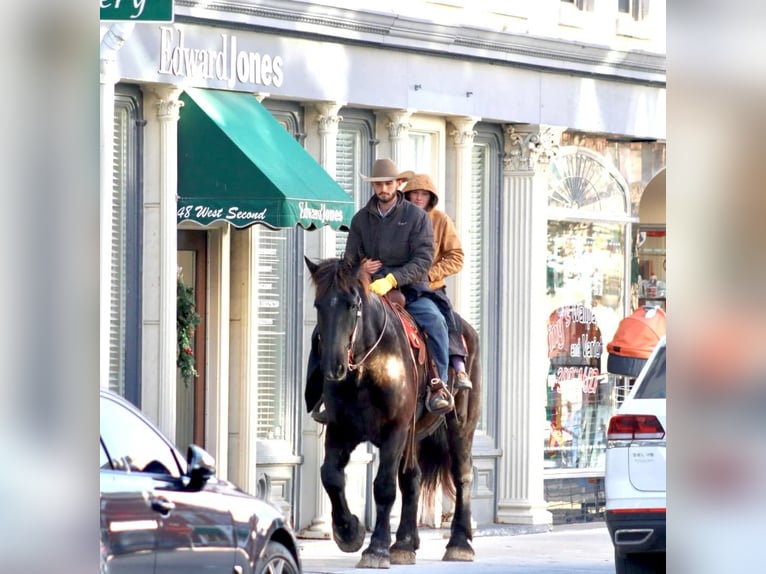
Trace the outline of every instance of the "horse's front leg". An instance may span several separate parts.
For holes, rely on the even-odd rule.
[[[402,509],[400,522],[396,536],[396,541],[390,550],[391,554],[391,563],[396,564],[416,564],[416,552],[419,548],[419,537],[417,523],[418,504],[420,496],[421,472],[417,463],[407,469],[407,461],[401,461],[399,475],[399,484],[402,495]]]
[[[391,432],[382,442],[379,450],[380,458],[379,466],[373,486],[373,491],[376,507],[376,519],[369,545],[363,552],[357,568],[390,568],[389,548],[391,541],[390,515],[396,496],[396,482],[397,472],[404,448],[406,433],[405,429]]]
[[[323,486],[330,500],[333,531],[333,538],[340,549],[345,552],[356,552],[363,546],[365,535],[365,530],[358,517],[352,514],[349,508],[345,494],[345,474],[344,470],[349,461],[352,450],[356,446],[346,442],[342,432],[333,424],[329,424],[325,440],[325,455],[321,470],[321,478]]]
[[[472,463],[472,433],[458,423],[454,417],[448,417],[448,434],[451,454],[451,472],[456,491],[456,495],[453,519],[451,523],[451,534],[443,560],[448,561],[473,561],[475,554],[471,542],[472,538],[471,515],[471,494],[473,474]]]

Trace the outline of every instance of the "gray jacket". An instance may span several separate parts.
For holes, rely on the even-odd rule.
[[[432,222],[426,211],[406,200],[401,192],[397,192],[397,203],[391,212],[384,218],[379,214],[377,197],[373,196],[365,206],[356,213],[352,219],[345,252],[345,256],[355,263],[359,263],[363,258],[378,259],[383,263],[383,267],[374,277],[379,278],[391,273],[395,278],[399,287],[411,286],[428,289],[428,271],[431,266],[434,254],[434,242]]]

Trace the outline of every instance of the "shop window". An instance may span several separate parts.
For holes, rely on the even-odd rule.
[[[497,335],[499,327],[497,313],[493,312],[499,305],[498,273],[497,266],[492,264],[490,258],[499,251],[499,234],[493,232],[499,225],[498,191],[500,187],[500,177],[499,152],[503,135],[488,125],[478,124],[472,150],[471,191],[463,198],[461,218],[461,239],[465,253],[464,266],[458,277],[461,283],[459,312],[477,329],[482,346],[481,352],[482,378],[487,384],[483,385],[482,412],[476,431],[493,436],[497,427],[497,414],[492,406],[497,404],[498,388],[490,382],[499,380],[497,361],[490,359],[499,355],[499,350],[496,346],[500,339]]]
[[[261,224],[250,227],[253,250],[258,254],[257,263],[251,270],[251,303],[253,307],[254,335],[253,342],[257,396],[256,435],[259,440],[283,440],[294,445],[298,398],[302,388],[301,373],[304,366],[299,358],[301,356],[298,326],[303,318],[298,312],[301,283],[295,279],[301,276],[303,246],[302,242],[303,232],[295,228],[271,229]],[[287,131],[297,137],[302,133],[302,118],[296,106],[282,102],[268,102],[268,109]]]
[[[564,148],[549,168],[548,223],[548,245],[546,283],[548,346],[548,372],[546,380],[546,412],[544,454],[546,469],[565,469],[575,474],[604,468],[606,426],[616,407],[621,377],[606,372],[606,345],[612,338],[620,321],[630,309],[630,236],[633,219],[629,214],[628,186],[624,179],[606,159],[589,150],[578,148]]]
[[[290,391],[288,381],[292,381],[288,371],[290,365],[288,351],[292,342],[288,337],[290,297],[287,275],[288,263],[291,259],[288,246],[293,230],[272,230],[262,226],[254,226],[252,230],[255,251],[259,254],[258,265],[253,270],[253,304],[255,308],[256,334],[254,344],[256,355],[258,392],[257,435],[258,439],[286,439],[286,423],[292,419],[289,410]]]
[[[410,130],[409,135],[409,141],[411,148],[411,161],[407,169],[411,169],[417,173],[426,173],[435,178],[437,171],[434,165],[434,158],[438,157],[437,153],[434,146],[438,144],[438,136],[433,133]],[[406,168],[399,166],[403,169]]]
[[[137,87],[119,85],[116,91],[114,108],[113,161],[111,205],[112,236],[110,246],[111,264],[109,344],[109,388],[140,406],[139,368],[140,326],[140,233],[141,194],[140,183],[141,123],[140,93]]]
[[[372,148],[373,138],[372,134],[373,116],[367,112],[348,109],[342,109],[339,114],[344,118],[339,127],[336,142],[336,180],[341,187],[354,198],[356,210],[361,209],[371,197],[371,187],[361,180],[361,173],[370,173],[372,162]],[[344,231],[339,231],[335,233],[336,241],[336,254],[339,258],[344,252],[348,233]]]

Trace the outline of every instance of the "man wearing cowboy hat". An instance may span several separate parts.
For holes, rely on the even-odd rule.
[[[426,407],[431,413],[442,414],[454,408],[454,400],[447,388],[449,349],[448,329],[444,315],[428,296],[429,286],[428,274],[434,255],[434,240],[432,223],[427,213],[405,199],[399,187],[407,178],[408,173],[401,174],[391,159],[380,159],[375,162],[370,176],[361,175],[364,180],[372,183],[374,195],[352,218],[344,256],[356,264],[361,264],[371,277],[370,290],[381,297],[396,287],[405,295],[406,303],[405,308],[427,335],[426,343],[437,370],[438,378],[433,378],[427,387]],[[327,423],[328,413],[319,409],[322,401],[317,395],[317,385],[311,372],[312,360],[310,356],[306,396],[308,408],[313,408],[312,417],[320,423]]]

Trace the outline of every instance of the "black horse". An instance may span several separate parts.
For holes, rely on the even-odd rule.
[[[314,305],[317,311],[318,345],[325,403],[331,419],[326,428],[324,461],[321,468],[321,481],[330,499],[334,539],[343,552],[356,552],[364,544],[365,530],[357,517],[350,512],[345,495],[345,468],[352,452],[359,443],[369,441],[379,449],[379,467],[374,482],[376,520],[369,545],[362,553],[358,568],[387,568],[392,564],[414,564],[419,542],[417,516],[421,487],[426,500],[432,500],[438,485],[443,485],[456,501],[450,535],[443,561],[473,561],[470,496],[472,481],[472,440],[481,409],[481,384],[477,332],[462,319],[464,336],[468,350],[467,371],[473,383],[473,391],[459,391],[455,398],[455,409],[446,415],[433,415],[423,408],[429,361],[421,363],[412,351],[407,333],[392,306],[369,290],[369,276],[360,268],[336,257],[315,263],[305,258],[316,292]],[[396,497],[397,475],[402,497],[401,516],[395,543],[391,545],[390,513]]]

